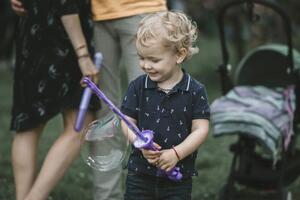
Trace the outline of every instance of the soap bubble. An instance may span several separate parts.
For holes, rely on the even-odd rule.
[[[122,132],[121,128],[120,119],[115,115],[111,115],[101,120],[97,120],[91,123],[83,134],[82,141],[81,155],[85,163],[89,166],[96,170],[103,171],[108,171],[113,169],[121,165],[124,159],[127,155],[127,151],[129,143],[128,139]]]

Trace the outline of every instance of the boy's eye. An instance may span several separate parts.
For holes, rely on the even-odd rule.
[[[157,63],[161,60],[159,59],[152,59],[153,64],[154,63]]]
[[[139,55],[139,60],[144,60],[144,58],[140,56]]]

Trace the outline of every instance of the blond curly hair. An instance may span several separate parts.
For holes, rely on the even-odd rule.
[[[136,38],[137,47],[142,46],[146,47],[150,45],[153,40],[161,40],[163,45],[167,47],[174,47],[177,52],[183,48],[187,49],[187,54],[186,58],[190,58],[194,54],[198,53],[199,49],[195,45],[197,37],[197,28],[196,23],[189,19],[183,12],[177,11],[163,11],[152,14],[150,14],[143,18],[139,24]]]

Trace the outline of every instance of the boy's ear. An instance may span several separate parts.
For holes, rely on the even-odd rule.
[[[177,58],[176,62],[177,64],[181,64],[185,59],[187,55],[187,49],[185,48],[181,48],[177,53]]]

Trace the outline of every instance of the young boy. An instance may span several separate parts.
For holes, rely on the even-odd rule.
[[[143,199],[147,199],[151,200],[158,199],[179,200],[191,199],[192,183],[191,177],[197,174],[195,167],[195,160],[197,156],[197,149],[203,143],[207,136],[209,127],[209,120],[210,112],[205,87],[194,79],[186,72],[181,67],[181,63],[188,58],[189,58],[199,50],[193,46],[197,36],[196,26],[181,12],[164,11],[155,14],[151,14],[145,17],[140,23],[137,34],[136,45],[139,57],[139,63],[141,68],[146,74],[139,77],[130,83],[129,87],[123,101],[121,109],[124,114],[142,130],[150,130],[154,131],[154,136],[153,140],[155,145],[159,150],[155,151],[140,149],[133,147],[133,151],[129,158],[125,197],[126,200]],[[157,170],[161,169],[169,172],[175,166],[180,168],[183,177],[181,181],[176,182],[171,180],[166,177],[157,176]],[[122,125],[124,132],[129,135],[130,142],[134,142],[135,136],[124,123]]]

